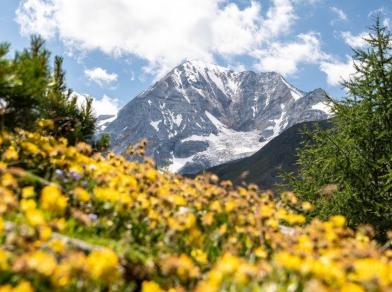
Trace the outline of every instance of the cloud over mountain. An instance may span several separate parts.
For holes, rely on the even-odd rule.
[[[313,32],[304,33],[290,41],[283,42],[281,37],[289,33],[298,18],[295,9],[295,0],[271,0],[267,9],[257,1],[251,1],[246,5],[241,6],[233,2],[218,0],[173,0],[169,1],[153,0],[135,0],[131,1],[121,0],[22,0],[16,13],[22,34],[39,33],[45,37],[59,37],[68,47],[78,50],[87,51],[98,50],[114,56],[129,55],[138,57],[146,61],[145,72],[160,76],[172,67],[185,59],[199,59],[209,62],[214,62],[218,56],[228,59],[238,56],[247,56],[253,59],[255,64],[265,65],[274,69],[275,65],[270,62],[270,57],[280,57],[279,48],[295,49],[295,54],[286,54],[285,58],[277,61],[290,65],[287,74],[295,73],[297,64],[307,62],[306,53],[315,46],[320,50],[319,44],[315,44]]]

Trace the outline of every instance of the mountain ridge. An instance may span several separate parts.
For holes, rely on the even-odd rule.
[[[274,72],[258,73],[251,71],[238,72],[216,65],[195,61],[186,61],[173,69],[157,82],[134,98],[119,111],[115,120],[108,124],[104,131],[110,133],[114,152],[122,152],[127,146],[144,138],[150,140],[146,153],[155,159],[159,167],[167,167],[171,172],[194,173],[213,166],[253,154],[285,129],[297,123],[310,120],[320,120],[328,118],[331,114],[327,105],[328,100],[325,91],[319,89],[309,92],[302,91],[291,85],[279,74]]]

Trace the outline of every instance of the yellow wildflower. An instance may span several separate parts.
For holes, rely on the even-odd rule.
[[[302,209],[306,211],[308,211],[312,209],[313,207],[311,203],[306,201],[302,203]]]
[[[90,198],[90,196],[88,192],[84,189],[80,187],[78,187],[74,189],[73,192],[77,200],[81,201],[82,202],[88,202]]]
[[[145,172],[145,174],[146,178],[151,181],[155,181],[157,178],[157,171],[151,168],[149,169]]]
[[[340,215],[337,215],[332,217],[331,216],[330,221],[337,227],[343,227],[345,225],[346,221],[345,217]]]
[[[213,223],[214,215],[215,214],[208,212],[210,213],[206,213],[202,218],[202,221],[204,225],[211,225]]]
[[[35,155],[39,152],[39,148],[34,144],[30,142],[23,142],[22,145],[23,148],[28,152],[33,155]]]
[[[36,202],[32,199],[22,199],[20,202],[20,206],[21,210],[23,210],[25,212],[28,210],[36,209]]]
[[[285,268],[289,269],[298,270],[301,266],[301,259],[298,257],[287,252],[283,251],[276,254],[275,255],[275,260],[277,263],[279,265]]]
[[[4,174],[1,179],[1,184],[6,187],[13,187],[17,186],[17,182],[15,178],[8,172]]]
[[[217,212],[221,212],[222,208],[220,203],[217,199],[215,202],[214,200],[210,206],[210,209],[215,211]]]
[[[25,200],[26,199],[33,197],[35,192],[34,191],[34,187],[32,186],[27,186],[22,189],[22,196]]]
[[[256,256],[257,257],[262,258],[266,258],[268,254],[267,253],[264,248],[260,246],[261,247],[256,248],[254,252],[254,253]]]
[[[12,292],[33,292],[34,290],[30,283],[31,282],[24,281],[20,283],[15,287],[13,288]]]
[[[57,263],[54,257],[50,254],[46,253],[42,251],[36,251],[26,256],[27,262],[28,267],[32,270],[34,270],[46,276],[50,276],[53,272],[56,267]]]
[[[50,248],[54,251],[58,253],[60,253],[64,251],[65,249],[65,244],[62,240],[56,239],[52,240],[51,240],[49,244]]]
[[[34,226],[41,225],[45,223],[45,220],[42,211],[35,209],[28,209],[25,214],[26,218],[29,223],[30,224]]]
[[[206,264],[208,261],[207,255],[203,250],[199,249],[194,249],[193,251],[192,249],[191,255],[198,263],[202,264]]]
[[[41,240],[46,241],[51,237],[52,233],[52,231],[50,227],[45,225],[39,228],[40,238]]]
[[[199,268],[193,264],[192,260],[187,256],[187,255],[183,254],[179,257],[179,261],[177,271],[178,274],[181,279],[192,278],[199,276]]]
[[[112,251],[108,249],[103,250],[95,250],[91,252],[87,258],[87,269],[93,279],[99,279],[108,280],[117,275],[118,271],[118,264],[119,262],[116,254]]]
[[[165,290],[162,290],[158,284],[152,281],[144,281],[142,285],[142,292],[162,292]]]
[[[182,196],[176,195],[172,195],[174,196],[169,197],[169,201],[173,202],[176,205],[181,206],[185,206],[187,202],[186,201]]]
[[[240,262],[239,258],[236,257],[228,253],[226,253],[218,262],[217,266],[217,270],[224,274],[230,274],[235,272],[239,266]]]
[[[358,285],[354,283],[349,282],[347,283],[346,283],[341,287],[340,292],[364,292],[365,290],[365,289]]]
[[[0,249],[0,272],[1,270],[5,270],[9,267],[8,260],[8,255],[7,251],[1,248]]]
[[[236,205],[235,201],[228,201],[227,203],[226,201],[225,207],[225,211],[227,212],[231,212],[236,206]]]
[[[55,185],[50,185],[45,187],[44,187],[41,193],[41,205],[42,209],[53,212],[63,212],[64,210],[67,206],[67,198],[61,194],[60,188]]]
[[[5,152],[3,154],[3,159],[7,161],[13,161],[18,160],[19,156],[19,155],[14,146],[9,146]]]

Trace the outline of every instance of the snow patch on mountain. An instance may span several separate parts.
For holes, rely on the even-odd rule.
[[[159,130],[159,124],[162,122],[159,120],[157,121],[151,121],[150,124],[158,133]]]
[[[177,172],[191,162],[200,159],[207,159],[210,163],[211,166],[219,165],[227,161],[242,158],[250,155],[254,153],[264,146],[268,142],[260,142],[261,134],[260,132],[256,130],[247,132],[236,131],[227,127],[213,115],[207,111],[205,113],[208,118],[218,130],[218,134],[211,134],[207,136],[193,135],[182,140],[182,142],[193,141],[204,141],[208,143],[208,149],[185,158],[180,158],[174,157],[171,164],[168,169],[170,172]]]
[[[323,112],[329,115],[332,115],[332,104],[330,103],[321,101],[321,102],[318,103],[312,106],[313,111],[314,110],[318,110]]]

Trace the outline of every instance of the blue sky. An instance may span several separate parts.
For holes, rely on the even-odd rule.
[[[19,50],[29,45],[29,34],[42,34],[47,40],[47,47],[55,54],[64,56],[68,86],[77,92],[90,95],[96,98],[96,109],[99,114],[113,112],[125,104],[176,65],[187,59],[196,59],[229,67],[235,70],[277,71],[298,88],[307,91],[320,87],[325,89],[334,97],[342,96],[344,92],[338,82],[352,72],[351,47],[363,47],[362,37],[372,23],[372,15],[380,14],[385,25],[391,26],[392,12],[392,0],[261,0],[255,1],[239,0],[51,0],[0,0],[0,41],[9,41],[14,49]]]

